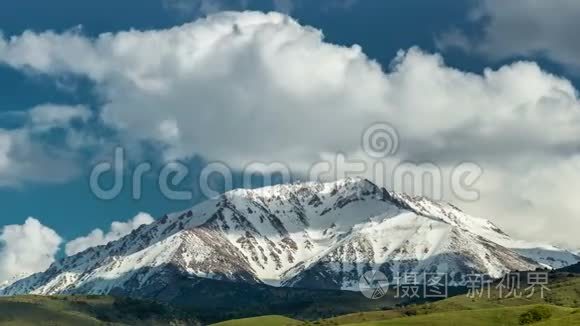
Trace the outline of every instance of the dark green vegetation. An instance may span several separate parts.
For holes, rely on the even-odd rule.
[[[270,326],[323,325],[357,325],[361,326],[384,325],[580,325],[580,277],[570,272],[551,273],[549,288],[542,299],[538,290],[532,297],[500,297],[494,284],[489,296],[472,298],[462,294],[444,300],[428,303],[420,302],[410,303],[400,306],[391,293],[380,300],[370,300],[355,292],[329,291],[279,288],[224,282],[203,282],[196,285],[195,290],[185,287],[176,301],[173,308],[167,305],[144,301],[103,296],[65,296],[47,297],[31,296],[0,298],[0,325],[170,325],[191,325],[216,323],[220,326],[264,325]]]
[[[500,297],[495,283],[491,288],[491,296],[472,298],[464,294],[455,296],[448,299],[435,302],[420,304],[413,304],[403,307],[348,314],[335,317],[302,323],[302,325],[356,325],[360,326],[383,325],[439,325],[443,326],[452,325],[487,325],[580,325],[580,277],[568,272],[560,272],[550,274],[549,291],[545,291],[543,299],[538,290],[531,298],[524,297]],[[242,321],[234,320],[222,325],[232,326],[245,325]]]
[[[171,304],[179,306],[188,311],[194,312],[197,318],[206,323],[214,323],[226,320],[269,315],[281,315],[300,320],[313,320],[362,311],[377,310],[394,307],[401,304],[401,300],[394,299],[394,292],[379,300],[369,300],[358,292],[331,290],[299,289],[295,288],[278,288],[269,286],[210,280],[205,280],[195,283],[190,280],[175,278],[171,286],[180,290],[176,293],[172,293]]]
[[[20,321],[24,324],[29,321],[33,324],[38,321],[57,321],[57,325],[92,325],[106,322],[136,325],[151,324],[165,324],[169,321],[179,322],[197,320],[207,324],[233,319],[239,319],[258,316],[278,315],[301,320],[315,320],[360,311],[378,310],[394,307],[401,304],[400,300],[393,299],[393,293],[379,300],[369,300],[359,293],[346,291],[284,288],[209,280],[196,283],[172,284],[180,289],[179,293],[169,305],[131,299],[124,299],[102,296],[57,296],[53,297],[27,296],[0,299],[0,326],[4,322]]]
[[[380,325],[499,325],[580,325],[580,277],[570,273],[551,273],[551,279],[548,287],[551,291],[545,291],[543,299],[538,290],[531,298],[524,297],[500,297],[494,283],[491,292],[491,297],[473,298],[464,295],[460,295],[436,302],[418,305],[412,305],[395,309],[351,314],[309,323],[316,325],[357,325],[361,326]]]
[[[18,297],[0,298],[0,325],[6,326],[47,325],[63,326],[106,325],[199,325],[196,319],[188,314],[165,305],[146,301],[116,298],[105,296],[56,296],[52,297],[34,296],[20,296]]]
[[[170,305],[132,299],[128,299],[106,296],[27,296],[0,298],[0,325],[98,325],[106,323],[137,325],[165,325],[169,323],[195,325],[198,320],[205,324],[214,323],[226,320],[266,315],[283,315],[303,320],[309,320],[334,316],[359,311],[365,311],[393,307],[399,303],[392,295],[380,300],[370,300],[356,292],[283,288],[208,280],[200,283],[193,288],[183,287],[178,297]]]
[[[573,265],[560,269],[561,272],[565,272],[572,273],[580,274],[580,263],[576,263],[578,264]]]
[[[540,306],[536,306],[528,310],[520,315],[519,319],[519,323],[523,325],[528,324],[536,323],[542,321],[549,320],[552,316],[552,308],[542,305]]]

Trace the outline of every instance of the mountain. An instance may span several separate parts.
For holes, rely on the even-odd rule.
[[[167,215],[152,224],[142,226],[127,236],[104,246],[95,247],[56,262],[46,271],[18,281],[0,291],[3,295],[26,294],[118,294],[172,301],[178,294],[178,289],[169,285],[184,278],[194,283],[209,279],[233,282],[289,287],[356,290],[363,272],[376,268],[391,277],[401,272],[480,273],[496,278],[511,270],[531,270],[555,263],[570,265],[580,260],[576,255],[554,247],[538,247],[512,239],[489,221],[469,216],[451,204],[395,193],[379,187],[367,180],[350,178],[330,183],[309,183],[281,185],[252,190],[244,189],[234,190],[200,204],[187,211]]]
[[[13,276],[6,280],[2,282],[0,282],[0,294],[2,290],[2,289],[7,287],[16,282],[30,275],[28,274],[23,274],[19,275]]]
[[[565,272],[570,273],[580,274],[580,262],[573,265],[567,266],[562,268],[557,271],[561,272]],[[579,292],[580,294],[580,291]]]
[[[487,220],[470,216],[466,214],[458,208],[448,203],[437,203],[423,197],[417,198],[412,198],[404,194],[395,194],[398,198],[409,205],[411,209],[419,214],[430,216],[436,216],[458,227],[466,227],[472,232],[480,236],[504,247],[509,248],[521,255],[541,264],[544,268],[555,269],[565,267],[580,261],[580,255],[572,252],[549,244],[526,241],[513,239],[507,234]]]

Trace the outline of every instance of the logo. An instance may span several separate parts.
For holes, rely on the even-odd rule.
[[[379,299],[383,297],[387,294],[389,287],[389,283],[387,277],[382,272],[373,270],[372,271],[368,271],[363,274],[359,281],[359,289],[362,294],[366,297],[374,300]]]
[[[399,136],[397,130],[389,124],[383,122],[374,124],[365,130],[362,136],[362,147],[365,153],[372,158],[379,159],[385,158],[385,157],[396,154],[399,148]]]

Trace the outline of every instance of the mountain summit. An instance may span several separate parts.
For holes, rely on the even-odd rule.
[[[475,273],[496,277],[513,270],[530,270],[545,266],[557,268],[580,261],[580,257],[556,247],[535,245],[513,239],[487,220],[470,216],[450,204],[388,191],[365,179],[349,178],[331,183],[315,182],[272,186],[253,190],[238,189],[202,203],[189,210],[164,216],[152,224],[142,226],[125,237],[106,245],[92,248],[54,263],[48,270],[19,281],[1,290],[2,294],[120,294],[147,297],[172,296],[173,278],[178,276],[188,282],[198,282],[208,279],[289,287],[357,290],[360,275],[371,269],[379,269],[390,277],[402,272]]]

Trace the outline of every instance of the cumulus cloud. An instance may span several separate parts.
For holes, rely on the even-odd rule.
[[[382,108],[386,79],[379,65],[367,59],[359,47],[344,48],[323,42],[321,31],[303,27],[288,17],[279,14],[243,13],[225,13],[169,30],[105,34],[92,41],[78,34],[28,33],[6,40],[0,59],[16,68],[33,69],[47,74],[68,73],[83,74],[98,82],[109,102],[103,109],[101,116],[106,123],[138,139],[154,139],[170,147],[191,153],[193,148],[214,159],[226,154],[246,160],[271,158],[268,152],[279,153],[291,151],[287,158],[311,156],[315,147],[325,148],[343,143],[352,148],[358,141],[349,138],[353,132],[359,133],[362,125],[371,120],[365,111],[378,118]],[[335,140],[317,137],[322,132],[335,133],[350,128]],[[45,53],[40,59],[22,57],[37,51]],[[320,125],[321,119],[337,119],[336,123]],[[302,126],[305,132],[295,133],[296,126]],[[177,137],[167,137],[166,130]],[[245,143],[242,149],[237,141]],[[263,137],[267,129],[268,139]]]
[[[35,131],[44,131],[56,128],[67,128],[71,122],[77,120],[82,122],[86,122],[91,117],[92,113],[87,107],[79,105],[77,106],[70,106],[49,104],[45,104],[34,107],[27,112],[30,122],[30,127]]]
[[[29,217],[23,225],[10,225],[3,227],[0,231],[0,284],[18,279],[39,272],[46,270],[53,262],[62,240],[56,232],[40,223],[36,218]]]
[[[86,106],[71,106],[47,104],[37,106],[25,111],[1,113],[4,117],[11,116],[15,121],[19,121],[18,127],[11,129],[0,129],[0,186],[17,186],[27,182],[64,182],[79,174],[80,170],[78,166],[79,157],[73,150],[88,143],[85,133],[72,127],[72,122],[79,121],[84,125],[93,114]],[[50,133],[58,128],[66,135],[62,139]]]
[[[481,35],[474,36],[455,29],[444,34],[438,39],[440,47],[445,48],[453,47],[486,55],[493,59],[501,59],[514,56],[542,56],[573,69],[576,73],[580,73],[580,45],[573,41],[578,37],[574,34],[580,27],[580,2],[573,0],[560,0],[548,1],[526,0],[505,1],[497,0],[481,0],[477,8],[469,14],[468,23],[475,26],[480,26],[482,31]]]
[[[9,157],[13,142],[12,143],[12,139],[10,136],[6,134],[0,133],[0,171],[7,169],[10,166],[11,162],[10,157]]]
[[[129,234],[134,230],[143,225],[151,224],[155,220],[148,214],[144,213],[140,213],[126,222],[114,222],[112,223],[109,231],[105,234],[103,230],[99,229],[95,229],[86,236],[80,237],[68,242],[65,246],[65,253],[70,256],[81,252],[93,247],[100,246],[119,239]]]
[[[571,225],[579,227],[580,208],[555,205],[549,198],[566,198],[567,194],[580,191],[558,167],[575,165],[578,153],[577,139],[580,134],[580,104],[576,89],[569,81],[542,70],[534,62],[518,62],[478,74],[465,72],[447,66],[440,55],[426,53],[416,48],[400,52],[389,67],[383,67],[365,55],[360,46],[344,47],[325,42],[321,31],[300,24],[285,15],[246,12],[219,14],[171,29],[109,33],[91,39],[77,33],[29,32],[0,41],[0,61],[15,68],[49,75],[76,74],[93,79],[104,99],[99,118],[107,125],[133,141],[159,144],[166,160],[199,154],[210,160],[224,161],[239,169],[251,162],[283,162],[301,171],[330,153],[342,152],[369,162],[360,149],[361,135],[365,128],[376,122],[387,121],[399,131],[400,149],[389,161],[431,162],[447,171],[463,161],[476,162],[485,172],[477,184],[482,199],[472,203],[457,203],[470,211],[491,219],[517,235],[578,245],[577,237],[569,232]],[[558,188],[541,186],[554,183],[566,185]]]

